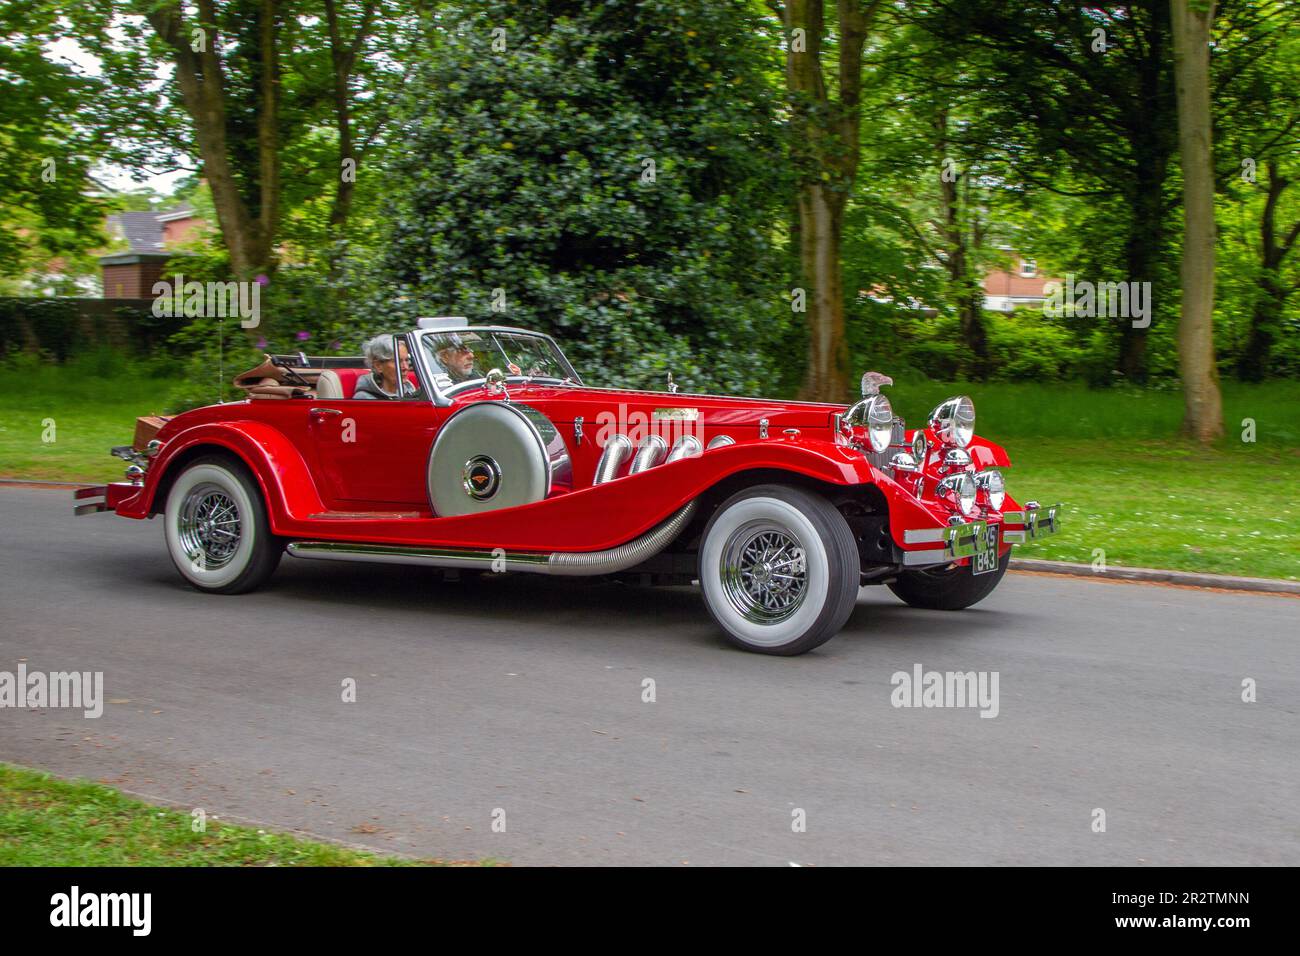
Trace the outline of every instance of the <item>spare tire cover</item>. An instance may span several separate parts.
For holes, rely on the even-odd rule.
[[[428,493],[434,513],[440,516],[458,516],[517,506],[543,500],[550,493],[552,473],[550,455],[535,418],[549,427],[550,423],[532,408],[526,410],[503,402],[489,401],[469,406],[452,415],[438,432],[428,462]]]

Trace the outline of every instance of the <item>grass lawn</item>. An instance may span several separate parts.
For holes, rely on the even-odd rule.
[[[1300,579],[1300,479],[1300,382],[1277,382],[1256,386],[1224,383],[1227,440],[1207,450],[1175,438],[1182,411],[1182,395],[1171,391],[1091,390],[1076,385],[974,384],[902,381],[887,389],[896,411],[914,425],[941,399],[964,390],[974,398],[979,416],[977,432],[1007,446],[1013,465],[1007,474],[1009,490],[1019,499],[1065,504],[1061,534],[1016,550],[1020,555],[1091,563],[1102,548],[1107,564]],[[162,411],[175,382],[152,374],[125,374],[110,364],[99,377],[93,361],[81,367],[0,370],[0,477],[97,481],[120,480],[125,464],[107,455],[109,446],[130,442],[136,416]],[[47,418],[55,421],[55,442],[41,441]],[[1241,441],[1245,418],[1253,421],[1255,442]]]
[[[1009,491],[1019,500],[1034,499],[1043,504],[1064,503],[1062,530],[1050,538],[1016,548],[1015,556],[1092,563],[1101,548],[1107,566],[1134,566],[1300,580],[1300,505],[1297,501],[1300,450],[1259,447],[1203,450],[1181,442],[1142,441],[1108,442],[1040,439],[1008,441],[1013,467],[1005,471]]]
[[[438,861],[415,861],[385,857],[207,819],[205,833],[193,832],[190,812],[152,806],[96,783],[63,781],[47,774],[0,763],[0,866],[370,866],[457,865]]]

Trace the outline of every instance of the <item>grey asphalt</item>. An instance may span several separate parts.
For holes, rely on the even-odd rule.
[[[97,721],[68,710],[0,709],[0,760],[105,782],[156,800],[395,853],[450,859],[494,858],[520,864],[776,865],[911,864],[1300,864],[1300,602],[1293,598],[1011,574],[981,606],[956,614],[910,610],[883,588],[865,588],[847,629],[820,650],[796,659],[771,658],[730,650],[715,633],[698,593],[518,576],[439,584],[423,569],[286,560],[265,590],[238,598],[201,595],[181,583],[164,550],[160,524],[101,515],[73,518],[69,491],[0,488],[0,671],[102,670],[108,703]],[[998,672],[1001,707],[992,720],[970,708],[894,708],[892,674],[926,670]],[[1257,682],[1257,702],[1241,701],[1246,677]],[[356,680],[356,702],[342,701],[346,678]],[[655,702],[643,702],[645,679],[654,680]],[[1105,832],[1094,832],[1095,809],[1105,810]]]

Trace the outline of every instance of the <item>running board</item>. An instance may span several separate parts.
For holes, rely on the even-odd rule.
[[[615,548],[598,552],[508,553],[503,549],[475,549],[317,541],[295,541],[286,546],[290,555],[304,559],[409,564],[446,568],[477,569],[499,572],[520,571],[553,575],[580,576],[609,574],[632,568],[659,553],[681,534],[694,514],[696,503],[692,500],[666,521],[637,539]]]

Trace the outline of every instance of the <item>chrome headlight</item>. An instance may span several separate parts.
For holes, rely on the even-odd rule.
[[[975,512],[977,493],[977,486],[975,478],[968,471],[941,479],[936,488],[937,495],[955,504],[964,516],[969,516]]]
[[[872,451],[883,452],[889,447],[892,440],[893,420],[892,407],[887,397],[879,394],[856,403],[845,413],[843,424],[852,427],[866,427]]]
[[[1005,480],[999,471],[987,470],[976,474],[976,483],[982,499],[992,509],[1000,511],[1005,499]]]
[[[973,402],[968,396],[958,396],[944,401],[931,412],[929,423],[942,442],[965,448],[974,436],[975,410]]]

